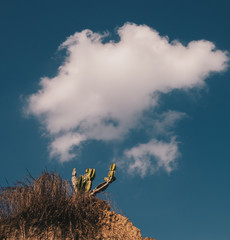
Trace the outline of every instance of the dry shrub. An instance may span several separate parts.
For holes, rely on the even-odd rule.
[[[109,205],[104,201],[86,194],[74,194],[71,184],[67,181],[62,179],[57,173],[52,173],[44,172],[39,178],[35,180],[31,178],[19,183],[14,187],[10,187],[2,188],[0,194],[0,240],[10,236],[17,236],[32,237],[31,235],[35,236],[51,229],[60,229],[62,237],[69,237],[72,239],[87,239],[94,239],[100,226],[101,222],[99,219],[103,217],[104,210],[109,209]]]

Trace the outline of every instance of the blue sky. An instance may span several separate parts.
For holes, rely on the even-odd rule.
[[[0,2],[1,56],[1,84],[0,105],[2,112],[0,120],[1,135],[0,150],[1,167],[0,172],[0,184],[5,185],[5,177],[10,184],[26,175],[27,168],[33,176],[38,176],[44,169],[55,170],[63,177],[70,180],[72,168],[76,167],[78,173],[82,173],[86,167],[96,167],[97,175],[93,185],[99,184],[107,173],[108,165],[114,160],[119,164],[117,171],[117,180],[107,190],[124,214],[142,231],[142,235],[164,240],[206,240],[229,240],[230,196],[229,188],[230,178],[229,174],[230,160],[229,148],[230,122],[229,70],[224,66],[225,52],[230,50],[229,11],[230,4],[226,1],[86,1],[18,1],[4,0]],[[57,71],[60,65],[67,76],[72,76],[73,81],[85,86],[79,90],[82,94],[72,93],[72,84],[69,89],[64,83],[70,81]],[[57,85],[54,79],[59,75],[60,88],[66,89],[62,98],[57,97]],[[91,38],[79,40],[81,31],[91,29]],[[103,34],[105,32],[110,34],[102,40],[91,40],[95,33]],[[48,90],[38,83],[45,77],[52,83]],[[166,49],[157,55],[151,52],[151,46]],[[200,45],[191,45],[188,51],[188,43],[200,40],[208,40]],[[90,101],[92,92],[100,97],[100,101]],[[62,136],[67,137],[58,145],[51,145]],[[221,52],[212,53],[210,42]],[[67,102],[71,100],[77,105],[72,108]],[[69,119],[74,119],[73,127],[69,127]],[[66,141],[74,143],[62,148]],[[66,41],[65,49],[57,50]],[[66,40],[74,34],[71,44]],[[197,49],[205,49],[202,56]],[[43,95],[38,93],[39,89],[43,89]],[[45,105],[41,105],[42,99],[46,100]],[[118,35],[119,28],[124,37]],[[31,95],[38,96],[32,101]],[[107,111],[111,106],[114,111]],[[73,70],[78,69],[77,76]]]

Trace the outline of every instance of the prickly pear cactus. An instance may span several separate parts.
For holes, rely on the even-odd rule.
[[[77,171],[76,173],[76,168],[74,168],[72,174],[72,184],[75,191],[76,193],[77,191],[77,183],[78,179],[76,177]]]
[[[116,166],[113,162],[113,164],[111,164],[109,174],[108,172],[108,177],[106,177],[104,178],[105,182],[112,182],[116,180],[115,176],[115,172]]]
[[[72,182],[75,192],[89,192],[91,190],[92,184],[93,179],[94,181],[95,175],[95,169],[91,169],[91,168],[86,169],[86,173],[83,177],[83,175],[80,175],[77,179],[76,176],[76,170],[74,167],[72,175]]]
[[[107,177],[104,178],[105,182],[102,183],[98,185],[95,189],[91,191],[92,183],[92,182],[95,178],[95,169],[93,169],[89,168],[84,171],[87,172],[83,175],[80,175],[77,179],[76,176],[76,170],[74,167],[73,171],[72,176],[73,174],[72,181],[72,182],[75,192],[83,192],[90,193],[90,195],[95,195],[100,192],[104,191],[108,186],[111,183],[116,180],[115,175],[116,166],[113,162],[113,164],[111,164],[109,172]]]
[[[92,185],[92,181],[88,180],[85,184],[84,188],[84,192],[89,192],[91,189]]]
[[[110,169],[108,175],[109,176],[104,178],[104,182],[98,185],[95,189],[90,192],[90,195],[95,195],[106,190],[109,185],[110,184],[117,179],[115,177],[115,172],[116,166],[115,164],[111,164]]]
[[[113,164],[110,165],[110,171],[115,171],[116,170],[116,166],[114,162]]]
[[[86,181],[89,180],[93,181],[95,178],[95,169],[93,169],[89,168],[85,170],[86,174],[85,173],[84,177]]]
[[[87,168],[89,169],[86,169],[85,173],[86,171],[86,173],[83,178],[83,191],[85,192],[89,192],[91,190],[92,184],[93,179],[94,181],[95,175],[95,169]]]
[[[96,174],[95,173],[95,169],[91,169],[90,174],[90,178],[92,182],[95,178]]]
[[[82,191],[83,189],[84,184],[83,183],[83,177],[84,176],[80,175],[77,180],[77,189],[78,191]]]

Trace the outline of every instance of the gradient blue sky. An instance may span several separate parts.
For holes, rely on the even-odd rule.
[[[193,1],[146,1],[77,1],[71,0],[61,1],[1,0],[0,5],[0,48],[1,58],[0,69],[1,83],[0,106],[1,110],[0,125],[1,136],[0,141],[0,184],[5,185],[5,177],[10,184],[26,175],[27,168],[33,176],[38,176],[44,169],[55,170],[63,177],[70,180],[72,168],[76,167],[79,173],[88,167],[94,167],[97,171],[95,185],[102,180],[115,153],[146,140],[146,134],[140,130],[132,133],[129,138],[115,146],[99,141],[90,141],[85,144],[78,157],[65,163],[60,163],[56,160],[49,158],[48,146],[50,141],[41,124],[33,117],[24,117],[23,112],[26,97],[38,91],[40,78],[45,76],[54,77],[58,68],[64,60],[63,52],[57,52],[58,47],[65,41],[68,36],[86,29],[90,29],[95,32],[101,32],[108,31],[112,33],[112,38],[116,37],[114,29],[122,26],[127,22],[146,25],[157,30],[161,36],[167,35],[170,40],[176,39],[186,45],[189,41],[204,39],[211,41],[221,50],[230,50],[229,14],[230,4],[225,0]],[[149,174],[142,178],[138,175],[130,176],[121,169],[117,168],[117,181],[110,186],[107,190],[125,215],[141,230],[144,237],[148,236],[161,240],[229,240],[230,232],[230,193],[229,189],[230,179],[229,171],[230,165],[229,140],[230,104],[230,75],[228,70],[222,73],[212,74],[206,81],[206,86],[200,90],[192,89],[188,91],[173,91],[160,97],[159,104],[162,112],[167,109],[186,113],[186,117],[180,120],[173,129],[179,143],[180,156],[177,160],[177,168],[169,174],[162,169],[153,174]]]

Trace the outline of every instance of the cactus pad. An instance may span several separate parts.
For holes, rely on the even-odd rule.
[[[85,185],[84,190],[85,192],[89,192],[90,191],[92,186],[92,182],[90,180],[86,182]]]
[[[82,190],[83,186],[83,177],[84,176],[80,175],[77,180],[77,188],[79,191]]]
[[[95,169],[89,169],[89,172],[88,173],[90,177],[90,180],[93,181],[95,177]]]
[[[92,182],[95,178],[95,169],[91,168],[87,168],[84,175],[80,175],[77,179],[76,176],[76,169],[74,168],[72,173],[73,177],[72,178],[72,182],[75,192],[81,192],[90,193],[90,195],[95,195],[105,190],[109,185],[111,183],[116,180],[115,175],[116,166],[114,163],[110,165],[110,168],[108,173],[108,177],[106,177],[104,178],[104,182],[98,185],[95,189],[91,191],[92,183]]]
[[[116,166],[114,162],[113,164],[110,165],[110,171],[115,171],[116,170]]]

